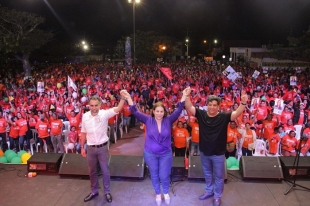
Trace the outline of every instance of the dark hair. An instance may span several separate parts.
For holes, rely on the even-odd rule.
[[[151,115],[153,118],[154,116],[154,112],[157,107],[162,107],[164,110],[164,116],[162,117],[166,117],[167,116],[167,112],[162,102],[156,102],[153,107],[152,109],[153,111]]]
[[[207,103],[208,105],[209,102],[216,101],[219,106],[221,102],[221,98],[218,97],[214,95],[210,95],[208,98]]]

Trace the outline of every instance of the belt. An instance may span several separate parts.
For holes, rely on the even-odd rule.
[[[92,147],[99,148],[104,146],[107,145],[108,141],[99,145],[89,145],[87,146]]]

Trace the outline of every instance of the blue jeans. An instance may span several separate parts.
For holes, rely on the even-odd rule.
[[[169,193],[170,179],[173,158],[172,155],[172,151],[168,151],[167,153],[161,154],[157,154],[149,152],[144,151],[144,159],[147,165],[150,172],[153,187],[157,195],[161,194],[160,183],[161,181],[164,195]]]
[[[19,136],[19,149],[22,150],[24,149],[24,144],[25,136]]]
[[[206,183],[206,193],[209,194],[213,194],[214,192],[214,198],[217,199],[221,199],[224,188],[225,168],[225,155],[219,155],[207,156],[202,153],[200,153],[201,161]]]
[[[195,151],[196,149],[196,156],[199,156],[200,155],[199,144],[200,143],[194,142],[192,141],[191,143],[190,156],[194,156]]]
[[[130,116],[125,117],[124,115],[123,120],[123,125],[125,126],[129,126],[130,125],[131,117],[132,116]]]
[[[91,186],[91,192],[94,194],[99,192],[99,186],[97,170],[97,163],[99,162],[102,173],[103,189],[105,194],[110,193],[110,173],[108,164],[109,158],[108,144],[104,146],[99,148],[98,148],[87,146],[87,159],[90,178]]]

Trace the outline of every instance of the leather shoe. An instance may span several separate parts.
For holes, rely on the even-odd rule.
[[[204,195],[203,193],[200,197],[199,195],[199,200],[203,200],[207,199],[214,196],[212,195],[214,194],[210,194],[206,193]]]
[[[98,193],[92,194],[94,193],[90,193],[89,195],[84,198],[84,202],[87,202],[91,200],[95,197],[98,196]]]
[[[107,202],[111,203],[112,201],[112,195],[109,193],[105,194],[105,195]]]
[[[220,199],[214,199],[213,204],[213,206],[220,206],[221,202]]]

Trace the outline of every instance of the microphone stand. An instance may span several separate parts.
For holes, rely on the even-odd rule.
[[[300,142],[298,146],[297,153],[293,164],[293,168],[294,174],[293,174],[294,176],[293,181],[292,181],[285,179],[283,180],[292,184],[290,188],[283,194],[286,195],[287,195],[291,190],[297,186],[298,186],[306,190],[310,191],[310,188],[308,188],[304,186],[297,184],[296,183],[296,177],[298,173],[299,163],[300,154],[301,150],[301,145],[305,137],[302,135],[301,134]],[[303,134],[302,130],[301,133],[302,134]]]

